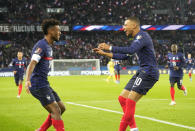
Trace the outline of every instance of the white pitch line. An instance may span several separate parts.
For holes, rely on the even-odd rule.
[[[149,120],[165,124],[175,126],[184,128],[192,130],[195,130],[195,127],[186,126],[184,125],[174,123],[162,120],[155,119],[155,118],[148,117],[144,116],[136,115],[134,116],[136,117]],[[89,108],[103,111],[112,112],[118,114],[124,114],[121,112],[112,110],[108,109],[107,109],[96,107],[86,105],[74,103],[72,102],[65,102],[68,104],[79,106]]]

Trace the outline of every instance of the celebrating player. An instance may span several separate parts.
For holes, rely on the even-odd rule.
[[[20,97],[22,90],[22,85],[24,73],[24,71],[27,65],[25,58],[23,58],[23,54],[20,50],[17,54],[17,58],[13,59],[12,64],[12,65],[14,69],[14,72],[13,70],[15,81],[17,87],[18,85],[18,93],[17,98],[21,98]]]
[[[188,57],[186,61],[187,61],[186,64],[187,62],[187,66],[188,74],[191,82],[192,80],[192,71],[194,63],[193,59],[191,58],[191,54],[188,54]]]
[[[114,82],[115,82],[114,71],[114,60],[112,59],[110,59],[109,63],[108,61],[107,67],[109,71],[109,75],[106,80],[108,83],[111,77],[112,77]]]
[[[38,41],[33,48],[32,53],[31,61],[27,69],[26,76],[26,90],[29,94],[29,92],[36,98],[40,101],[42,105],[49,113],[49,114],[46,120],[39,129],[35,130],[38,131],[46,131],[52,124],[56,130],[57,131],[64,131],[64,125],[63,121],[61,117],[62,113],[65,111],[65,107],[63,103],[60,99],[58,95],[50,86],[47,78],[50,66],[50,63],[52,59],[52,50],[51,46],[54,42],[59,40],[61,32],[60,33],[59,21],[58,21],[54,19],[48,19],[43,21],[42,25],[42,29],[44,34],[44,38]]]
[[[187,95],[187,91],[185,87],[182,85],[183,73],[183,66],[185,65],[185,61],[182,53],[178,52],[177,53],[178,49],[178,48],[176,44],[172,44],[171,47],[171,51],[173,52],[169,53],[168,54],[168,65],[165,67],[170,69],[170,76],[169,78],[171,87],[170,90],[171,97],[172,101],[171,101],[170,105],[174,105],[176,104],[174,94],[175,96],[174,84],[177,83],[178,90],[179,89],[184,91],[184,95]]]
[[[114,64],[115,74],[116,83],[118,83],[119,85],[120,81],[120,67],[121,69],[119,60],[114,60]]]
[[[134,116],[136,103],[141,99],[141,97],[147,93],[159,79],[159,73],[155,56],[155,53],[152,40],[148,33],[144,32],[145,31],[140,30],[140,22],[138,18],[134,17],[129,17],[125,22],[123,27],[125,32],[127,36],[133,35],[134,39],[130,46],[124,47],[111,46],[105,43],[103,43],[99,44],[98,48],[93,49],[99,54],[115,59],[120,60],[124,60],[128,58],[130,53],[131,54],[137,53],[137,54],[139,58],[140,68],[136,73],[130,80],[118,98],[124,113],[120,123],[119,131],[125,131],[128,125],[130,126],[131,130],[132,131],[138,131],[135,120]],[[103,50],[112,51],[109,53],[103,51]]]

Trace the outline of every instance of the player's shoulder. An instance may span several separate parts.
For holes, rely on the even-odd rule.
[[[46,43],[45,39],[43,39],[39,40],[36,44],[38,45],[45,46],[46,44]]]
[[[135,39],[140,41],[140,42],[144,43],[148,45],[151,45],[152,43],[152,39],[150,35],[146,32],[142,30],[140,30],[140,31],[136,37]]]
[[[24,61],[26,61],[26,58],[24,57],[21,59]]]
[[[18,59],[16,58],[12,58],[12,61],[16,61]]]
[[[42,52],[42,49],[43,51],[46,47],[46,43],[44,39],[42,39],[38,41],[34,46],[32,51],[35,52]]]
[[[147,33],[149,32],[143,31],[141,29],[140,34],[142,37],[143,35],[143,38],[151,39],[150,35]]]

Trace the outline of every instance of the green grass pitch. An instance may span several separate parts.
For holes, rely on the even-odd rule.
[[[59,94],[67,109],[62,117],[64,122],[66,131],[117,131],[120,123],[121,115],[116,113],[74,105],[69,104],[65,102],[73,102],[79,104],[102,108],[122,112],[121,108],[118,102],[118,96],[128,81],[132,77],[127,75],[121,75],[121,84],[116,84],[112,82],[108,83],[103,80],[108,76],[76,76],[54,77],[48,77],[52,88]],[[169,84],[168,75],[161,75],[160,79],[150,91],[137,103],[136,110],[136,115],[145,116],[157,119],[192,127],[195,127],[195,76],[193,76],[193,80],[191,83],[187,75],[184,76],[183,84],[188,88],[188,96],[184,96],[182,91],[181,91],[176,88],[176,92],[175,99],[177,104],[174,106],[169,106],[170,101]],[[24,87],[20,99],[16,99],[17,93],[17,89],[15,85],[13,77],[0,77],[0,131],[33,131],[41,125],[46,118],[48,114],[41,106],[38,100],[25,92]],[[184,128],[145,119],[136,117],[135,119],[140,131],[188,131],[193,129]],[[49,131],[54,131],[54,127],[50,127]]]

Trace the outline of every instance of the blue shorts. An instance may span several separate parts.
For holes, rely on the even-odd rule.
[[[187,68],[188,71],[193,69],[193,66],[188,65]]]
[[[140,94],[145,95],[146,95],[146,94],[154,85],[158,80],[153,78],[153,77],[145,73],[145,71],[140,70],[136,72],[136,73],[130,80],[127,84],[125,88],[125,89],[130,91],[134,91]]]
[[[39,100],[43,107],[44,106],[45,106],[54,102],[54,101],[59,102],[60,100],[60,99],[57,93],[49,86],[46,87],[34,89],[29,88],[32,95]]]
[[[119,72],[120,70],[120,66],[119,65],[115,65],[114,67],[115,71]]]
[[[183,77],[169,77],[170,83],[175,84],[176,82],[178,86],[182,86],[182,83]]]
[[[23,81],[23,73],[18,73],[14,74],[14,76],[15,82],[18,87],[19,83],[20,80]]]

